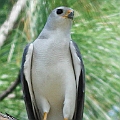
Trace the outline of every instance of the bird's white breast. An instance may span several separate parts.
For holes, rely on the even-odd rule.
[[[75,82],[73,69],[70,52],[69,49],[69,41],[67,40],[63,41],[65,42],[55,40],[53,39],[38,39],[33,43],[34,47],[33,53],[32,72],[32,80],[33,88],[38,106],[40,103],[40,96],[45,97],[48,101],[49,102],[51,107],[51,111],[54,111],[54,115],[56,115],[57,117],[56,119],[59,120],[63,119],[62,113],[62,109],[65,96],[67,87],[71,87],[72,90],[71,84],[75,86]],[[54,118],[55,119],[55,116],[52,118],[51,116],[51,120]]]

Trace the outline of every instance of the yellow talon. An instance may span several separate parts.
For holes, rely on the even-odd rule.
[[[44,112],[43,120],[47,120],[47,112]]]
[[[68,120],[68,118],[64,118],[64,120]]]

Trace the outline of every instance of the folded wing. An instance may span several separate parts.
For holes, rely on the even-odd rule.
[[[80,52],[78,47],[76,43],[72,41],[70,41],[70,46],[71,56],[73,63],[73,67],[75,75],[76,81],[77,96],[76,101],[76,108],[74,118],[74,120],[82,120],[83,116],[84,104],[85,88],[85,75],[84,66]]]

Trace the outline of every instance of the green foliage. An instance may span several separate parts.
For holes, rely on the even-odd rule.
[[[13,2],[11,2],[8,0],[0,0],[0,26],[8,16],[10,10],[13,5]]]
[[[84,116],[84,120],[119,120],[120,112],[120,65],[119,61],[120,57],[120,38],[119,34],[120,30],[119,31],[120,25],[120,13],[119,15],[120,7],[119,9],[120,3],[118,0],[100,0],[102,1],[96,0],[70,0],[66,1],[62,0],[61,1],[53,0],[36,0],[37,4],[32,8],[34,8],[33,12],[30,12],[30,2],[27,2],[26,7],[23,11],[18,20],[13,30],[12,30],[7,38],[7,40],[0,50],[0,62],[1,66],[0,71],[0,93],[6,89],[16,78],[20,67],[22,54],[24,48],[27,43],[33,41],[37,37],[44,25],[48,16],[52,9],[59,6],[68,6],[72,7],[75,11],[75,18],[73,24],[72,33],[72,37],[79,47],[81,51],[83,58],[85,66],[86,74],[86,90]],[[19,85],[14,92],[4,100],[0,102],[0,112],[6,112],[22,120],[27,119],[26,116],[24,103],[22,97],[21,87]],[[7,8],[2,7],[0,9],[3,11],[4,19],[0,20],[0,25],[2,24],[8,14],[6,9],[11,7],[9,3],[8,5],[6,0],[3,5]],[[1,11],[0,16],[2,16]]]

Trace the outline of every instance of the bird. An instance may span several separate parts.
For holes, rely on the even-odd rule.
[[[21,68],[20,72],[20,76],[25,104],[28,117],[29,120],[82,120],[83,118],[84,105],[85,91],[85,73],[84,66],[81,54],[79,49],[76,43],[72,40],[71,35],[71,29],[74,16],[74,11],[72,8],[61,6],[56,8],[52,11],[48,17],[47,21],[37,39],[27,45],[26,46],[23,53]]]

